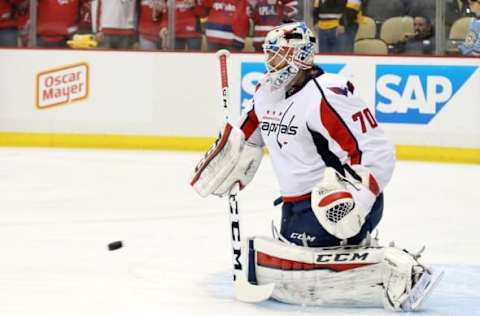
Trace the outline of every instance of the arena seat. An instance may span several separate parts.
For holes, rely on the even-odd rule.
[[[376,31],[377,27],[376,26],[376,22],[371,18],[363,15],[362,19],[362,23],[359,24],[359,28],[355,38],[355,40],[374,38],[376,37]]]
[[[414,33],[413,18],[409,16],[398,16],[396,17],[392,17],[384,21],[381,27],[380,33],[380,37],[387,45],[396,43],[400,41],[404,38],[405,33]]]
[[[458,46],[464,42],[467,33],[472,19],[471,17],[461,17],[454,22],[450,30],[449,35],[447,42],[447,53],[455,54],[459,52]]]
[[[378,39],[360,39],[354,43],[354,53],[359,54],[366,54],[383,55],[387,55],[388,53],[388,47],[386,43],[382,40]]]

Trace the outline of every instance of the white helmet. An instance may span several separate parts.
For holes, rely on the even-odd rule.
[[[312,68],[314,63],[315,43],[315,38],[312,32],[304,22],[295,22],[282,25],[273,29],[267,34],[263,47],[264,52],[266,56],[267,80],[275,88],[285,87],[293,80],[300,69],[307,69]]]

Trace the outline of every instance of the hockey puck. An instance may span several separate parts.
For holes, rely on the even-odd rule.
[[[108,244],[108,250],[111,251],[116,250],[122,247],[123,245],[122,241],[115,241]]]

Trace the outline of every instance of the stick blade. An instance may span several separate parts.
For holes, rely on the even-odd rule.
[[[238,277],[238,274],[234,284],[234,288],[236,300],[237,299],[244,302],[252,303],[256,303],[264,301],[270,298],[273,292],[275,284],[257,285],[250,284],[245,277]]]

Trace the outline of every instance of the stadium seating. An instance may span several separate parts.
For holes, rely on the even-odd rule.
[[[458,19],[453,23],[449,33],[447,44],[447,53],[452,54],[458,53],[458,46],[464,42],[470,24],[473,18],[470,17],[463,17]]]
[[[377,30],[376,23],[372,18],[363,15],[362,19],[362,23],[360,23],[358,31],[356,35],[355,40],[366,39],[371,38],[375,38]]]
[[[387,55],[388,53],[388,47],[386,43],[382,40],[378,39],[360,39],[354,43],[354,53],[357,54],[362,54],[383,55]]]
[[[405,33],[413,33],[414,31],[413,22],[413,18],[409,16],[400,16],[396,17],[392,17],[384,21],[381,27],[380,34],[380,38],[388,45],[393,44],[398,42],[404,38]]]

